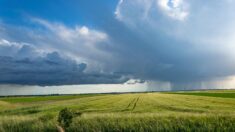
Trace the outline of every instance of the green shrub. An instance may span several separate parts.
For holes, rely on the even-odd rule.
[[[63,109],[59,112],[58,121],[61,126],[65,128],[69,127],[72,122],[73,117],[73,113],[70,109],[66,108]]]

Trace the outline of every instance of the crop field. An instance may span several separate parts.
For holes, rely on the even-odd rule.
[[[83,113],[79,116],[74,117],[70,126],[64,129],[69,132],[81,131],[82,132],[97,132],[102,131],[106,132],[113,131],[126,131],[130,132],[141,131],[215,131],[219,132],[224,131],[231,132],[235,131],[235,90],[214,90],[210,91],[166,92],[142,93],[112,94],[93,94],[81,95],[47,96],[14,97],[0,97],[0,132],[35,132],[33,131],[40,132],[45,131],[52,132],[61,131],[58,127],[58,121],[57,123],[58,114],[62,109],[67,108],[73,111]]]

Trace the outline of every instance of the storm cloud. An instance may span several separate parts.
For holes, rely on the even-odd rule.
[[[35,85],[54,85],[77,84],[94,84],[107,83],[111,84],[116,83],[125,83],[128,79],[117,74],[112,74],[93,72],[86,72],[87,64],[83,63],[79,63],[69,57],[63,56],[56,51],[50,52],[46,52],[41,50],[37,50],[33,45],[22,43],[10,42],[6,40],[0,40],[0,51],[2,51],[0,54],[0,72],[1,74],[0,79],[0,83],[5,84],[12,84]]]
[[[129,37],[124,40],[119,36],[113,36],[113,39],[121,40],[120,44],[124,49],[122,53],[123,69],[126,70],[126,64],[129,65],[130,70],[139,77],[148,80],[157,80],[166,81],[174,83],[196,82],[205,81],[217,78],[224,77],[233,76],[235,72],[234,63],[234,52],[231,50],[234,49],[234,36],[235,32],[231,30],[234,26],[235,17],[231,12],[235,10],[234,4],[234,0],[226,1],[218,0],[211,2],[188,0],[138,0],[134,1],[128,0],[120,0],[114,13],[116,18],[122,25],[122,31],[128,31],[123,35]],[[116,31],[113,30],[107,30],[112,33]]]
[[[97,7],[92,11],[87,12],[88,19],[95,23],[95,27],[78,24],[71,26],[59,21],[51,21],[35,17],[28,17],[30,24],[33,28],[26,26],[19,27],[1,22],[0,34],[1,42],[0,46],[1,66],[1,71],[0,82],[3,83],[57,85],[70,84],[122,83],[126,82],[130,79],[137,80],[142,83],[145,81],[165,82],[171,85],[174,90],[184,85],[192,89],[199,86],[204,82],[234,76],[235,72],[235,56],[234,52],[235,32],[235,14],[233,13],[235,9],[235,0],[217,0],[213,1],[193,0],[119,0],[114,9]]]

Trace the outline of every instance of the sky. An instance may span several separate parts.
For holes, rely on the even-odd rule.
[[[174,90],[185,88],[190,89],[213,88],[217,87],[230,88],[235,88],[234,76],[235,74],[235,12],[235,0],[215,0],[211,1],[199,0],[86,0],[42,0],[38,1],[26,0],[0,0],[0,84],[39,86],[87,85],[88,84],[148,84],[151,88],[156,87]]]

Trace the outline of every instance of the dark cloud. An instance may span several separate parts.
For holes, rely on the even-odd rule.
[[[29,45],[14,43],[10,42],[6,40],[2,40],[0,46],[0,50],[3,50],[9,53],[1,54],[0,59],[0,84],[12,84],[35,85],[54,85],[77,84],[104,84],[123,83],[129,79],[121,76],[123,75],[113,74],[93,72],[86,72],[87,64],[83,63],[78,64],[77,62],[67,57],[63,57],[57,52],[41,53],[33,47]]]

